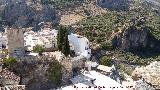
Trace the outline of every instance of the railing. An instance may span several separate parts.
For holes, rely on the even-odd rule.
[[[4,87],[8,90],[25,90],[25,85],[19,85],[15,86],[6,86]]]
[[[8,86],[0,87],[0,90],[25,90],[25,85],[19,85],[13,86],[12,85]]]

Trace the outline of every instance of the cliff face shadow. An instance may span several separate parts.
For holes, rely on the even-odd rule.
[[[103,8],[107,8],[109,10],[122,11],[128,11],[130,6],[130,3],[132,3],[128,0],[97,0],[97,5]]]
[[[156,39],[150,32],[148,35],[148,37],[147,46],[142,48],[141,47],[139,48],[134,50],[134,47],[131,51],[130,49],[130,52],[140,57],[141,58],[145,58],[143,59],[147,58],[156,57],[157,55],[157,58],[160,54],[160,40]]]

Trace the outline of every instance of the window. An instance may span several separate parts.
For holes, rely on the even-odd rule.
[[[90,52],[87,53],[90,54]]]
[[[86,48],[85,46],[85,50],[88,50],[87,46]]]
[[[89,42],[86,43],[89,44]]]
[[[27,45],[27,47],[31,47],[31,45]]]
[[[53,47],[56,47],[55,44],[56,43],[53,43]]]

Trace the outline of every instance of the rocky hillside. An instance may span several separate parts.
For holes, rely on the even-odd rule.
[[[160,1],[158,0],[145,0],[148,4],[152,6],[152,8],[157,10],[160,11]]]
[[[150,29],[149,27],[145,26],[146,25],[141,26],[141,24],[145,23],[145,18],[143,17],[144,18],[140,18],[138,22],[132,22],[135,24],[130,24],[129,26],[125,25],[124,26],[120,28],[118,26],[117,30],[115,30],[112,34],[112,43],[114,48],[118,47],[124,50],[131,51],[141,51],[145,49],[150,49],[157,50],[158,53],[160,49],[159,47],[160,41],[158,40],[151,34]]]
[[[61,66],[61,64],[53,58],[43,57],[44,56],[40,57],[26,57],[18,58],[17,57],[16,62],[12,63],[5,63],[3,64],[3,68],[6,67],[11,71],[13,71],[16,75],[20,76],[20,85],[26,85],[26,89],[29,90],[49,90],[58,87],[59,85],[66,84],[64,85],[68,84],[68,81],[65,81],[63,76],[66,76],[68,74],[65,67]]]
[[[32,27],[30,26],[37,28],[39,23],[42,22],[51,22],[58,23],[59,19],[58,12],[54,9],[52,8],[48,5],[42,5],[41,1],[39,0],[7,0],[9,1],[5,0],[1,0],[0,2],[1,8],[1,12],[0,16],[2,19],[2,24],[10,26],[27,27]]]

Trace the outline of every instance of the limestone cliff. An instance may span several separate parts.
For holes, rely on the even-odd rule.
[[[130,51],[134,50],[134,51],[147,49],[149,48],[154,50],[156,49],[157,51],[160,50],[160,48],[157,46],[160,44],[158,39],[157,41],[150,32],[150,29],[147,27],[138,27],[133,25],[131,26],[125,26],[122,28],[114,31],[112,35],[112,43],[115,48],[117,48],[117,47],[122,49],[125,50]]]
[[[139,78],[143,78],[145,82],[146,81],[148,83],[149,83],[157,89],[160,89],[160,73],[159,75],[160,71],[160,62],[158,61],[152,63],[151,64],[146,66],[147,67],[138,67],[133,71],[132,75],[133,79],[138,80]]]

